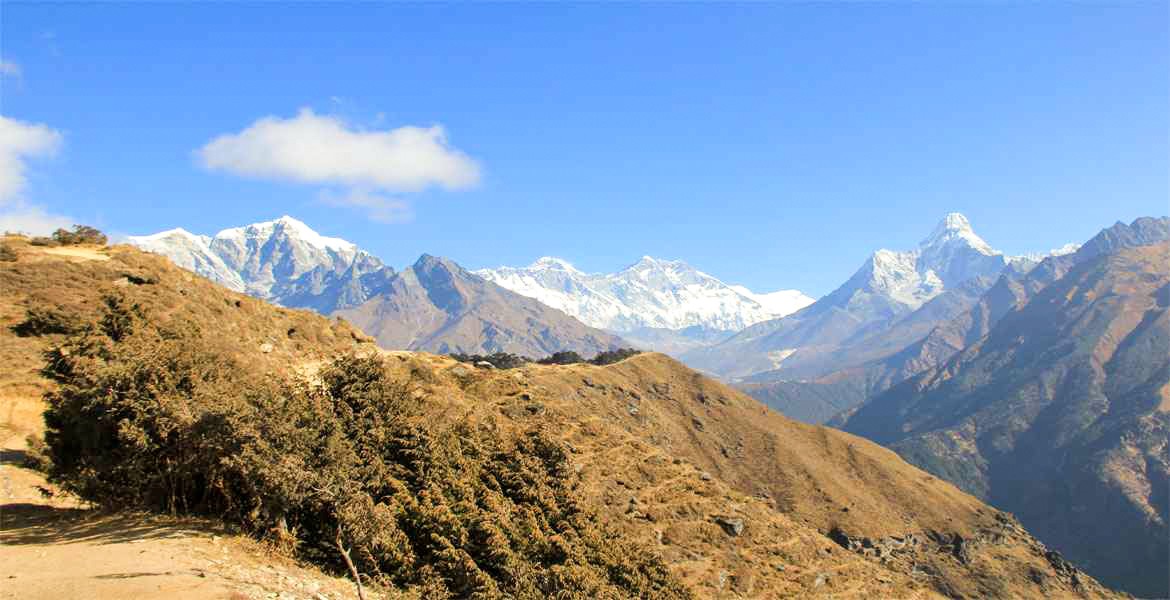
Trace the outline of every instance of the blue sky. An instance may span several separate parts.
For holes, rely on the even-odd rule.
[[[178,226],[202,233],[291,213],[322,232],[354,241],[398,267],[426,252],[448,256],[469,267],[525,264],[542,255],[559,255],[587,270],[615,270],[645,255],[682,259],[724,280],[762,291],[795,287],[817,296],[829,292],[878,247],[911,248],[949,211],[962,211],[991,245],[1010,253],[1044,250],[1084,239],[1116,221],[1169,213],[1170,18],[1166,2],[1106,4],[1066,3],[703,5],[416,5],[260,4],[47,5],[0,3],[0,114],[25,125],[42,124],[54,131],[55,152],[28,152],[22,186],[1,203],[0,211],[38,209],[119,233],[142,234]],[[457,162],[449,170],[431,165],[414,185],[364,171],[345,176],[347,164],[301,176],[289,164],[267,169],[243,155],[259,148],[243,135],[215,167],[198,151],[220,135],[240,135],[265,116],[293,124],[302,109],[357,141],[407,127],[423,136],[423,146]]]

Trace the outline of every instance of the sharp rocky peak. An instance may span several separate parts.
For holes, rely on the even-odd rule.
[[[920,243],[920,248],[924,250],[935,249],[957,242],[970,247],[986,255],[1000,254],[974,232],[970,222],[963,214],[956,212],[947,214],[936,226],[930,235]]]
[[[429,273],[438,270],[444,270],[453,274],[460,273],[464,271],[457,263],[447,258],[423,253],[411,267],[417,273]]]

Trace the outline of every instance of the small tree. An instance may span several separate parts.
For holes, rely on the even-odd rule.
[[[641,353],[641,351],[633,348],[619,348],[621,349],[600,352],[589,361],[592,364],[600,366],[616,363]]]
[[[78,224],[74,226],[74,230],[71,232],[62,228],[57,229],[52,235],[52,239],[59,244],[64,245],[94,244],[99,245],[105,245],[108,241],[107,236],[97,229],[90,226]]]
[[[538,361],[539,364],[550,365],[564,365],[575,364],[585,362],[585,360],[581,355],[574,351],[560,351]]]

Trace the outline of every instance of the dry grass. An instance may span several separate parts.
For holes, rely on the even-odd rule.
[[[59,335],[20,337],[13,329],[32,307],[56,306],[85,320],[96,318],[104,293],[125,294],[131,301],[140,304],[156,322],[198,322],[214,332],[218,347],[253,368],[286,374],[305,361],[318,360],[368,343],[368,338],[344,322],[330,321],[307,311],[275,307],[254,298],[232,292],[177,267],[165,259],[125,246],[102,248],[84,246],[61,248],[31,246],[20,237],[8,236],[4,241],[18,252],[17,262],[0,262],[0,362],[6,366],[0,372],[0,425],[9,435],[39,433],[43,427],[39,416],[44,407],[39,399],[50,383],[39,375],[42,352],[63,338]]]

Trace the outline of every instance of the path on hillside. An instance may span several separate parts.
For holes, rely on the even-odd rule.
[[[183,600],[326,599],[355,598],[352,584],[271,554],[255,541],[231,535],[205,521],[134,514],[103,514],[86,509],[49,485],[41,474],[19,466],[25,455],[24,438],[6,427],[0,431],[0,600],[101,600],[172,599]],[[40,489],[53,492],[49,498]]]

